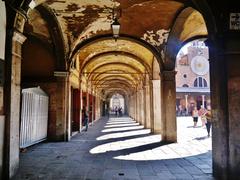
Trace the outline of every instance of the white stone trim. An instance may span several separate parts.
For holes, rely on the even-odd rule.
[[[16,31],[14,31],[13,36],[13,41],[20,42],[18,43],[23,44],[27,38],[21,33]]]
[[[65,71],[54,71],[54,76],[59,77],[67,77],[69,74],[69,72]]]

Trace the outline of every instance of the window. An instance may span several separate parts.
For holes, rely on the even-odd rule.
[[[204,78],[200,77],[199,77],[195,79],[194,83],[194,87],[207,87],[207,82]]]
[[[181,87],[190,87],[186,84],[185,84]]]
[[[187,78],[187,75],[185,74],[182,76],[185,78]]]

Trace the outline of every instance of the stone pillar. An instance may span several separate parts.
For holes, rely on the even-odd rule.
[[[131,116],[134,120],[135,118],[135,99],[133,94],[130,98],[131,98],[131,102],[130,106],[131,112]]]
[[[212,146],[213,168],[213,172],[214,176],[218,179],[227,179],[228,170],[229,162],[229,140],[228,135],[229,137],[228,114],[228,107],[227,84],[227,64],[223,52],[225,50],[217,46],[224,46],[220,41],[214,44],[208,40],[209,52],[210,74],[211,101],[212,117],[213,124],[212,122]]]
[[[80,133],[83,127],[82,120],[83,122],[82,111],[83,107],[82,96],[83,92],[81,88],[81,80],[79,84],[80,84],[79,92],[80,90],[80,97],[79,95],[80,99],[80,118],[79,116],[80,120],[79,126],[80,125],[79,129]]]
[[[150,86],[148,85],[147,84],[144,88],[144,103],[145,115],[144,119],[145,117],[145,125],[144,123],[145,128],[147,128],[151,129],[151,111],[152,107],[150,93]]]
[[[56,135],[55,140],[58,141],[68,141],[70,138],[71,125],[71,121],[69,117],[69,109],[70,103],[69,105],[70,93],[70,88],[69,77],[69,73],[64,71],[56,71],[55,70],[54,75],[57,79],[57,89],[56,94],[57,102],[56,107],[57,105],[56,120]]]
[[[94,119],[94,114],[95,112],[94,112],[95,111],[95,107],[94,108],[95,104],[94,104],[94,91],[91,85],[91,98],[92,98],[92,106],[91,106],[91,111],[92,113],[91,116],[92,116],[92,126],[94,123],[95,119]],[[109,113],[107,111],[108,111],[108,108],[106,109],[106,115]],[[107,106],[108,107],[108,106]]]
[[[172,142],[176,142],[177,140],[177,133],[176,114],[176,91],[175,76],[176,72],[174,71],[163,71],[161,74],[161,86],[162,92],[161,96],[162,102],[162,139],[163,141]]]
[[[207,108],[205,106],[205,95],[202,95],[202,104],[203,108]]]
[[[161,111],[162,107],[161,96],[160,80],[152,80],[152,81],[153,101],[153,132],[156,134],[160,134],[162,131],[162,120],[161,113],[162,113]]]
[[[144,99],[144,91],[142,88],[140,91],[140,121],[143,126],[145,126],[145,120],[146,122],[145,118],[145,114],[144,111],[145,113],[144,102],[145,104]]]
[[[4,155],[4,176],[6,179],[10,178],[15,174],[18,169],[19,165],[19,142],[20,108],[20,97],[21,91],[20,93],[21,87],[20,85],[21,81],[21,62],[22,58],[21,55],[21,51],[22,45],[26,39],[24,35],[14,30],[12,40],[12,56],[8,59],[7,66],[6,86],[5,95],[6,96],[5,101],[6,120],[5,127],[5,141],[4,146],[5,150]]]
[[[150,99],[150,103],[149,101],[150,105],[149,108],[150,106],[150,126],[151,132],[154,132],[154,105],[153,90],[153,84],[151,79],[149,82],[149,87]],[[160,97],[159,98],[160,100]]]
[[[188,95],[185,95],[185,102],[186,110],[186,114],[188,114]]]
[[[139,118],[139,93],[140,92],[136,91],[136,120],[139,124],[140,123]]]
[[[134,97],[134,103],[133,101],[134,105],[134,120],[138,121],[137,120],[137,95],[135,92]]]
[[[130,106],[131,110],[131,115],[134,120],[135,118],[135,95],[134,94],[130,97],[131,99],[131,108]]]

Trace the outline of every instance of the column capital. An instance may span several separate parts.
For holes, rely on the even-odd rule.
[[[167,81],[174,81],[175,80],[175,76],[177,72],[174,70],[172,71],[164,71],[160,72],[160,77],[161,75],[162,80]]]
[[[57,77],[68,77],[69,76],[69,72],[65,71],[54,71],[54,76]]]
[[[27,38],[25,37],[27,36],[25,36],[21,33],[15,30],[13,33],[13,41],[20,42],[18,43],[23,44]]]

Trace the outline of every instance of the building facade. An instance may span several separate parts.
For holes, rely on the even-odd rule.
[[[209,69],[209,65],[208,58],[209,60],[208,47],[205,45],[203,40],[195,40],[185,45],[180,51],[177,57],[176,64],[176,111],[178,116],[185,115],[190,115],[195,105],[199,110],[202,104],[206,108],[210,103],[210,88]]]

